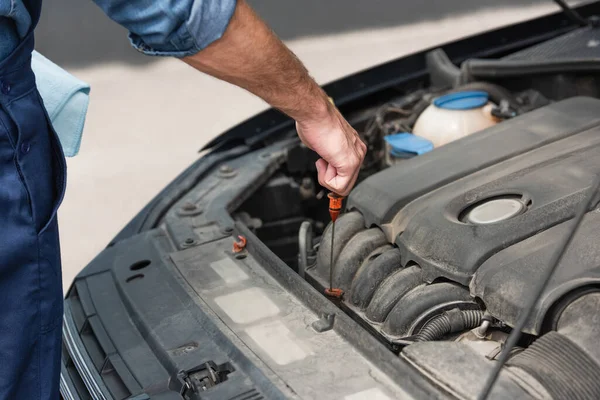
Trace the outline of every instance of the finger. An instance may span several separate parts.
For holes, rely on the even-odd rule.
[[[341,194],[340,185],[335,181],[341,178],[337,173],[337,169],[323,159],[319,159],[315,164],[317,169],[317,175],[319,184],[326,189],[338,194]]]
[[[353,189],[357,180],[359,176],[360,170],[360,168],[359,167],[356,171],[347,188],[348,193]]]
[[[351,189],[359,175],[362,164],[362,159],[361,159],[353,174],[350,185]]]
[[[352,175],[341,175],[336,173],[336,175],[325,181],[327,187],[331,190],[340,195],[345,196],[349,193],[351,187],[350,184],[353,179],[354,172]]]
[[[338,172],[336,168],[330,163],[327,163],[327,167],[326,169],[324,178],[326,183],[328,183],[333,180],[338,176]]]
[[[319,184],[324,187],[326,186],[325,179],[325,172],[327,168],[327,162],[323,159],[321,158],[316,161],[315,165],[317,170],[317,175]]]
[[[317,168],[319,184],[327,189],[343,196],[348,195],[358,178],[359,172],[367,150],[366,146],[359,138],[352,143],[353,150],[350,155],[351,160],[342,170],[338,169],[323,159],[317,161]]]
[[[359,171],[359,169],[356,169],[352,176],[349,179],[345,180],[345,185],[343,188],[339,188],[337,193],[343,196],[347,196],[350,192],[354,186],[355,183],[358,177]]]
[[[352,174],[347,176],[343,176],[337,175],[331,180],[325,182],[330,186],[334,187],[335,191],[339,194],[345,196],[349,194],[355,183],[358,177],[364,156],[362,154],[358,154],[356,159],[353,165],[348,168],[352,170]],[[362,153],[362,149],[355,150],[359,153]]]

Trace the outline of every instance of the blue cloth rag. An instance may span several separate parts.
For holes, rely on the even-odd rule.
[[[32,68],[35,74],[37,86],[52,124],[59,138],[65,156],[72,157],[78,153],[80,147],[89,101],[90,85],[78,79],[39,53],[34,51],[32,55]]]

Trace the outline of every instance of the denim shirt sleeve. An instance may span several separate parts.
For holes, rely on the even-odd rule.
[[[197,53],[222,36],[229,23],[236,6],[236,0],[93,0],[97,5],[112,19],[130,31],[129,38],[134,48],[147,55],[183,57]]]

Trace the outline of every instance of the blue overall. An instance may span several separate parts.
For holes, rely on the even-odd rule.
[[[58,399],[61,349],[62,293],[59,242],[56,212],[64,193],[66,168],[62,150],[50,123],[37,89],[30,65],[34,34],[30,33],[9,56],[0,61],[0,399]]]
[[[58,399],[61,349],[62,293],[59,243],[56,212],[64,194],[65,182],[65,160],[57,137],[51,125],[36,86],[31,66],[31,54],[34,46],[33,33],[41,12],[42,0],[0,0],[0,400],[15,400]],[[195,54],[222,36],[236,7],[236,0],[94,0],[110,17],[127,28],[133,46],[145,54],[180,57]]]

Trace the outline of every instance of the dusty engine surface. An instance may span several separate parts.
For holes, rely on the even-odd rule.
[[[255,228],[259,238],[292,269],[364,328],[365,334],[373,336],[445,391],[459,399],[479,398],[489,377],[499,372],[492,399],[600,399],[600,325],[596,317],[600,303],[600,193],[590,204],[585,198],[600,169],[600,77],[598,73],[597,22],[501,58],[467,59],[458,67],[442,47],[423,55],[429,79],[413,83],[369,104],[369,108],[350,111],[346,116],[369,148],[355,187],[333,229],[327,209],[327,193],[318,186],[309,151],[301,145],[289,149],[283,168],[240,209],[247,215],[239,218]],[[574,216],[581,208],[583,199],[590,205],[573,237]],[[320,332],[334,325],[334,314],[325,314],[314,329]],[[555,256],[562,254],[554,274],[547,274]],[[537,288],[551,276],[540,297]],[[564,239],[572,239],[564,252]]]
[[[557,243],[567,231],[577,205],[592,181],[592,175],[600,173],[600,100],[580,97],[561,101],[520,116],[373,175],[362,182],[349,196],[346,213],[337,220],[334,247],[334,285],[345,291],[341,305],[391,342],[417,335],[424,324],[432,318],[450,310],[461,309],[462,316],[453,332],[479,327],[484,310],[510,327],[515,323],[532,286],[541,276]],[[586,216],[580,230],[539,302],[525,332],[539,335],[549,308],[573,289],[600,283],[600,215],[594,207]],[[323,234],[315,266],[306,271],[307,278],[320,288],[328,286],[331,243],[329,226]]]

